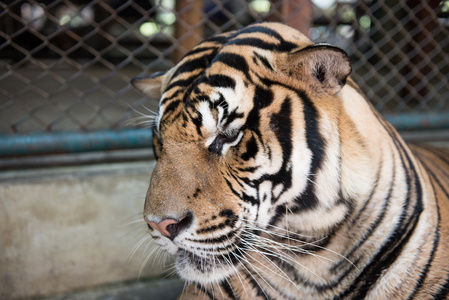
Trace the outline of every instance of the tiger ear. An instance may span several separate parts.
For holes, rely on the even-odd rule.
[[[150,98],[159,100],[161,97],[164,90],[166,86],[166,83],[168,79],[170,71],[166,72],[157,72],[147,77],[136,77],[131,80],[131,84],[137,89]]]
[[[352,70],[348,56],[345,51],[337,47],[326,44],[315,44],[304,48],[298,51],[289,54],[286,68],[289,75],[294,76],[299,80],[304,81],[312,87],[315,92],[332,94],[333,95],[339,92],[345,84],[348,77]]]

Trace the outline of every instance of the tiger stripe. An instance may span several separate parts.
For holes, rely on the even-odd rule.
[[[160,99],[153,141],[157,161],[145,202],[144,215],[157,244],[176,256],[175,269],[188,284],[181,299],[449,299],[449,150],[406,144],[395,130],[374,108],[349,76],[352,68],[344,51],[328,44],[313,44],[295,29],[276,23],[260,23],[207,39],[188,53],[169,71],[132,81],[136,87],[151,97]]]

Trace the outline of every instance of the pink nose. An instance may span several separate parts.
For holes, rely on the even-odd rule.
[[[178,230],[177,225],[179,222],[173,219],[166,219],[158,223],[149,221],[145,218],[145,221],[154,229],[158,231],[168,238],[174,238]]]

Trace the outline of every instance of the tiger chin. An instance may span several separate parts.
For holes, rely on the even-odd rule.
[[[373,107],[349,76],[351,69],[347,53],[329,44],[314,44],[298,31],[278,23],[259,23],[207,39],[190,51],[171,70],[132,80],[133,85],[149,97],[160,101],[153,127],[153,148],[157,161],[145,200],[144,218],[154,239],[163,249],[177,257],[175,265],[178,274],[190,284],[180,297],[184,299],[333,299],[447,299],[449,291],[449,150],[407,145],[393,128]]]

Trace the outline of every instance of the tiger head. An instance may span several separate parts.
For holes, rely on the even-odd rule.
[[[369,178],[364,161],[365,148],[347,113],[343,94],[357,95],[356,88],[348,82],[351,69],[346,52],[328,44],[314,44],[299,32],[287,26],[276,23],[259,23],[239,30],[215,36],[199,44],[169,71],[133,80],[133,85],[151,98],[161,99],[152,136],[157,161],[146,197],[144,215],[152,236],[167,251],[176,255],[176,270],[182,278],[202,284],[223,280],[238,270],[254,249],[257,238],[271,231],[281,236],[289,231],[316,237],[326,236],[351,210],[353,198],[368,191],[361,182],[353,178]],[[352,153],[350,161],[346,159],[348,151]],[[351,89],[343,93],[342,89]]]

